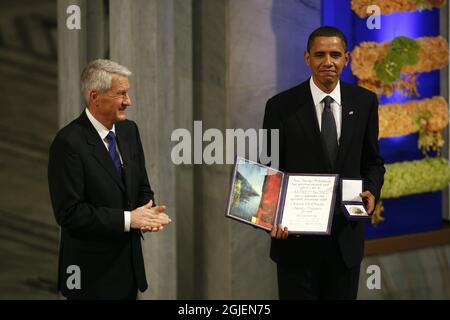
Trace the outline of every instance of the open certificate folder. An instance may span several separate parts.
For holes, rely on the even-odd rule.
[[[234,167],[232,180],[226,215],[228,217],[263,229],[270,230],[274,224],[280,224],[288,228],[290,234],[330,234],[338,179],[339,175],[313,174],[288,174],[260,164],[238,157]]]

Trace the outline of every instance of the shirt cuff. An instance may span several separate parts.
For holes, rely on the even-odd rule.
[[[131,218],[131,212],[129,211],[124,211],[124,231],[126,232],[130,232]]]

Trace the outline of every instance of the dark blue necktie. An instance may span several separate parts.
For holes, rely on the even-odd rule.
[[[324,109],[322,114],[321,125],[321,131],[328,153],[331,163],[332,167],[334,168],[337,156],[338,149],[336,125],[332,110],[331,109],[331,104],[334,100],[330,96],[326,96],[323,100],[324,104]]]
[[[120,158],[116,148],[116,139],[115,135],[113,131],[109,131],[109,132],[106,138],[107,138],[108,143],[109,147],[108,151],[110,156],[113,161],[117,171],[118,171],[120,177],[121,175],[122,177],[122,168]]]

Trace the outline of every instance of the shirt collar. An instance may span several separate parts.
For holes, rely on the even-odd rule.
[[[113,126],[111,130],[109,130],[94,117],[90,112],[88,108],[86,108],[85,110],[88,118],[100,136],[102,140],[105,140],[106,136],[108,135],[109,131],[113,131],[115,135],[115,124],[113,124]]]
[[[339,105],[341,105],[341,95],[340,86],[340,82],[339,80],[337,84],[333,91],[329,94],[322,91],[314,82],[312,76],[310,79],[310,87],[314,103],[315,106],[319,105],[326,96],[331,96],[335,102]]]

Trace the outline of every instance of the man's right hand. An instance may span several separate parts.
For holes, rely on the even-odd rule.
[[[166,206],[158,206],[152,207],[153,203],[151,199],[147,204],[132,211],[130,215],[131,219],[131,228],[136,229],[140,229],[145,232],[148,231],[159,231],[163,229],[163,226],[168,224],[172,221],[165,212]]]
[[[282,225],[274,225],[270,233],[271,237],[275,239],[280,239],[284,240],[288,238],[288,231],[287,227],[284,227],[283,229]]]

